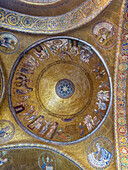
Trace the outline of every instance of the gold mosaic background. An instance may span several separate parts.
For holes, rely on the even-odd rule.
[[[114,72],[114,68],[116,49],[116,43],[113,48],[109,49],[103,49],[98,46],[94,41],[92,35],[92,28],[95,23],[102,20],[109,21],[114,24],[118,32],[118,29],[122,0],[114,0],[101,14],[92,21],[89,23],[77,29],[61,34],[57,34],[60,35],[71,36],[76,37],[80,39],[82,39],[88,42],[92,45],[100,52],[107,64],[109,68],[112,78],[113,80]],[[95,138],[100,136],[104,136],[110,139],[114,145],[113,116],[113,107],[112,107],[108,117],[107,119],[100,129],[93,135],[89,138],[84,141],[77,144],[69,145],[70,146],[65,146],[49,145],[60,150],[65,153],[66,153],[79,162],[84,165],[87,169],[91,170],[94,168],[91,168],[87,161],[86,153],[89,145]],[[21,46],[19,50],[14,54],[5,54],[1,52],[0,53],[0,57],[5,71],[6,83],[6,87],[7,85],[10,71],[14,62],[22,51],[31,44],[39,39],[46,38],[46,37],[50,37],[52,36],[41,35],[37,35],[11,31],[1,29],[0,32],[6,31],[11,32],[17,36],[20,42]],[[29,135],[24,132],[17,124],[14,119],[10,111],[8,106],[7,95],[7,91],[2,105],[0,109],[0,119],[5,119],[11,121],[14,125],[16,129],[16,131],[15,135],[12,140],[8,142],[8,144],[25,143],[36,143],[47,144],[42,142],[38,140],[33,138]],[[110,170],[116,170],[116,163],[115,159],[114,159],[110,166],[105,169]],[[67,162],[63,162],[64,165]],[[21,160],[22,161],[17,164],[19,164],[23,161]],[[34,152],[30,154],[34,154]]]

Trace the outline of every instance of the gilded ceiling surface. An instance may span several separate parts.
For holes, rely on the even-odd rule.
[[[5,170],[33,170],[37,169],[48,170],[78,170],[91,170],[95,169],[100,170],[128,170],[128,164],[127,131],[128,126],[127,105],[128,96],[127,94],[128,48],[128,27],[127,0],[56,0],[1,0],[0,3],[0,98],[0,169]]]

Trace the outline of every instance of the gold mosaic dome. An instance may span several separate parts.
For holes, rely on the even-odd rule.
[[[26,132],[39,139],[48,142],[58,144],[71,144],[86,139],[98,129],[106,118],[110,108],[112,98],[111,79],[106,64],[98,52],[91,45],[84,41],[75,38],[62,36],[51,38],[43,39],[36,42],[30,46],[19,56],[14,65],[10,75],[9,98],[9,103],[11,111],[17,122]]]

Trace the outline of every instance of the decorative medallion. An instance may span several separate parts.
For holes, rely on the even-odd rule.
[[[116,30],[115,26],[111,23],[107,21],[101,21],[97,22],[93,27],[92,30],[92,34],[95,42],[102,48],[108,49],[113,47],[115,45],[116,39]]]
[[[112,161],[112,160],[114,156],[114,148],[111,142],[108,138],[104,137],[99,137],[92,141],[92,142],[89,147],[87,151],[87,158],[90,165],[95,169],[102,169],[102,170],[108,167]]]
[[[5,80],[4,71],[2,67],[2,63],[0,61],[0,106],[4,97],[5,91]]]
[[[70,97],[74,94],[75,88],[75,87],[72,81],[68,79],[61,79],[63,80],[59,80],[56,85],[55,90],[56,90],[56,94],[61,98],[65,99]]]
[[[13,138],[15,131],[15,127],[14,126],[10,121],[6,120],[0,120],[0,144],[2,144],[6,143]]]
[[[12,54],[18,51],[20,47],[20,43],[18,39],[14,34],[7,32],[1,32],[0,35],[0,51],[6,54]]]
[[[89,44],[82,40],[76,38],[59,36],[57,37],[49,38],[40,40],[29,47],[18,57],[11,71],[9,85],[9,104],[11,111],[17,122],[21,126],[25,132],[27,132],[38,139],[51,143],[58,144],[70,144],[78,142],[87,138],[97,130],[101,126],[108,115],[112,100],[112,89],[111,78],[107,67],[103,59],[97,51]]]
[[[46,152],[44,153],[39,157],[38,162],[40,168],[46,170],[44,169],[55,170],[56,168],[56,161],[54,156],[52,156],[54,155],[49,152]]]

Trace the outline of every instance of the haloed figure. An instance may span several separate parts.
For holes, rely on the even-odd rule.
[[[53,167],[50,162],[54,161],[51,159],[50,158],[48,155],[46,158],[46,161],[45,161],[43,156],[42,161],[43,161],[42,170],[53,170]]]
[[[2,158],[6,155],[7,151],[3,151],[1,152],[0,153],[0,166],[1,166],[6,162],[9,160],[6,158]]]
[[[104,167],[110,162],[112,155],[109,151],[104,148],[100,146],[100,143],[96,143],[96,146],[95,144],[97,151],[95,152],[91,152],[93,153],[89,154],[89,158],[92,164],[93,163],[95,165],[102,167]]]
[[[11,127],[7,126],[6,127],[1,129],[0,132],[0,138],[9,137],[10,136],[7,132],[11,129],[9,128]]]

